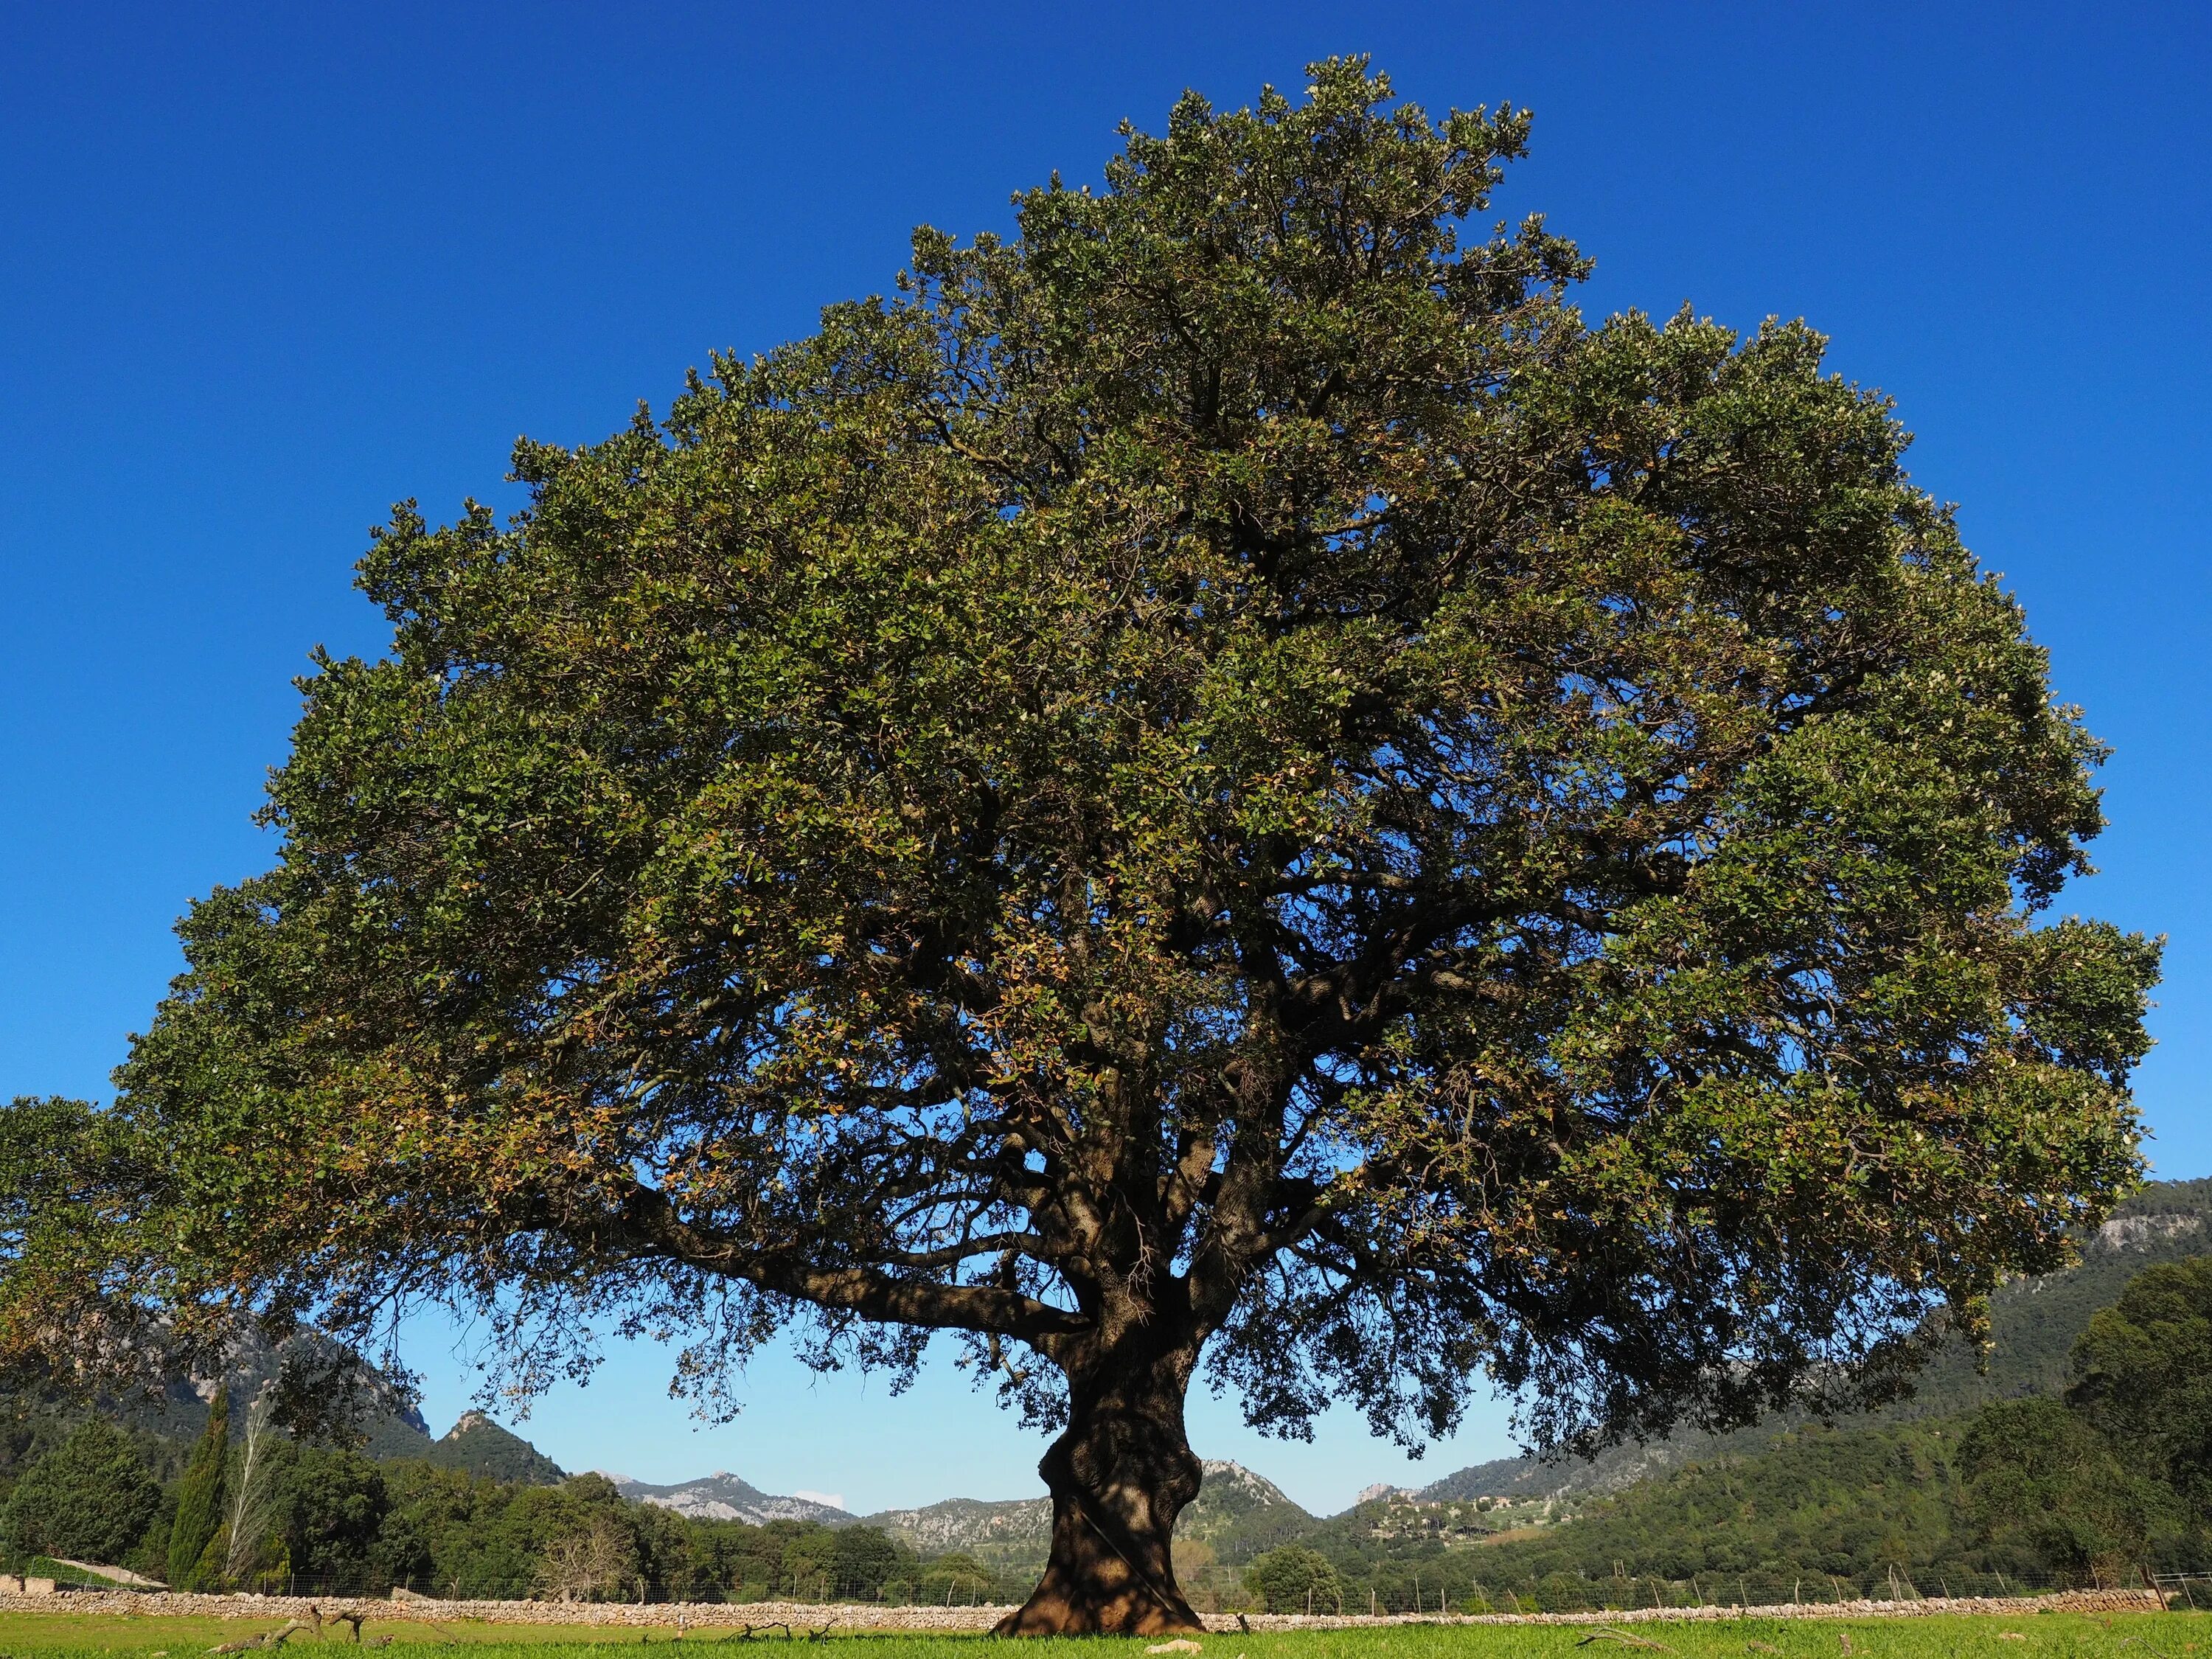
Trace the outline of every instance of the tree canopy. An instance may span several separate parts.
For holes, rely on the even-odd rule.
[[[1027,191],[1012,239],[921,232],[895,295],[829,307],[815,336],[692,376],[669,410],[584,448],[517,445],[527,508],[435,526],[403,505],[360,567],[394,635],[383,659],[319,659],[265,818],[283,837],[275,869],[198,903],[181,927],[189,964],[82,1139],[82,1177],[27,1219],[0,1311],[9,1337],[118,1286],[180,1331],[244,1310],[363,1335],[408,1300],[436,1297],[494,1313],[515,1381],[544,1384],[610,1328],[687,1336],[680,1376],[710,1399],[747,1352],[787,1328],[816,1361],[910,1366],[945,1331],[1029,1413],[1066,1426],[1045,1468],[1066,1537],[1030,1628],[1182,1623],[1165,1540],[1197,1484],[1181,1402],[1201,1370],[1279,1433],[1340,1399],[1409,1443],[1447,1430],[1482,1378],[1523,1391],[1533,1437],[1575,1442],[1881,1391],[2007,1272],[2047,1270],[2137,1173],[2129,1082],[2156,947],[2095,921],[2039,920],[2098,831],[2097,744],[2054,699],[2020,610],[1901,466],[1906,437],[1886,400],[1825,373],[1813,330],[1577,313],[1584,256],[1536,219],[1470,234],[1530,126],[1512,107],[1429,117],[1352,59],[1232,113],[1187,94],[1160,137],[1128,130],[1103,187]]]
[[[2116,1304],[2096,1314],[2073,1349],[2075,1382],[2069,1398],[2127,1459],[2179,1492],[2197,1526],[2212,1525],[2212,1255],[2152,1267],[2134,1279]]]

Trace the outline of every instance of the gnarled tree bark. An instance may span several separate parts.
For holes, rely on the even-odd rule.
[[[1141,1329],[1097,1364],[1070,1371],[1068,1425],[1038,1465],[1054,1501],[1054,1524],[1049,1559],[1042,1578],[1027,1602],[996,1626],[996,1635],[1100,1634],[1153,1635],[1204,1630],[1176,1582],[1170,1541],[1177,1516],[1199,1492],[1203,1468],[1188,1446],[1183,1401],[1196,1356],[1195,1345],[1164,1346]]]

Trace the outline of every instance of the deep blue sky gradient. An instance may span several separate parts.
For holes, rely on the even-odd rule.
[[[2025,601],[2062,690],[2114,745],[2100,875],[2066,902],[2172,938],[2142,1100],[2161,1173],[2212,1174],[2212,882],[2206,874],[2208,357],[2212,12],[2201,5],[729,5],[40,6],[0,7],[0,1091],[97,1094],[178,963],[168,925],[191,896],[265,864],[273,849],[247,819],[284,745],[309,647],[376,653],[381,620],[349,584],[368,527],[404,495],[448,517],[465,495],[511,503],[501,474],[517,433],[571,443],[605,434],[717,347],[756,350],[807,330],[823,302],[887,289],[914,224],[1006,228],[1008,192],[1049,173],[1095,179],[1122,116],[1155,128],[1186,85],[1233,105],[1328,52],[1367,51],[1432,108],[1509,99],[1537,110],[1534,156],[1510,177],[1500,210],[1542,210],[1599,259],[1589,309],[1694,307],[1738,325],[1801,314],[1834,336],[1837,368],[1893,394],[1918,439],[1912,465]],[[945,1374],[907,1398],[764,1360],[738,1425],[697,1436],[659,1395],[665,1358],[622,1353],[592,1388],[550,1399],[529,1429],[562,1462],[668,1478],[725,1465],[770,1488],[837,1491],[858,1506],[1034,1492],[1036,1447]],[[1315,1507],[1338,1507],[1366,1481],[1419,1474],[1350,1420],[1330,1420],[1311,1448],[1258,1445],[1226,1407],[1200,1407],[1200,1450],[1253,1461]],[[429,1324],[412,1346],[436,1419],[465,1404],[465,1369]],[[1506,1444],[1495,1409],[1425,1466],[1438,1474]]]

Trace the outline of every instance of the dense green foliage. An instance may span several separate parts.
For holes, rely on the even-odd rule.
[[[2197,1565],[2189,1558],[2206,1542],[2201,1534],[2188,1539],[2179,1560],[2170,1543],[2185,1536],[2174,1491],[2132,1468],[2092,1424],[2053,1400],[2036,1399],[1992,1405],[1974,1419],[1961,1447],[1959,1468],[1967,1481],[1967,1539],[1978,1547],[1984,1564],[2021,1573],[2054,1571],[2078,1582],[2099,1572],[2120,1573],[2154,1553],[2169,1557],[2168,1565]]]
[[[1331,1613],[1342,1611],[1342,1587],[1337,1570],[1327,1558],[1309,1547],[1290,1544],[1261,1554],[1244,1570],[1243,1583],[1267,1612]]]
[[[180,1484],[167,1555],[167,1582],[179,1590],[219,1587],[220,1571],[209,1559],[222,1555],[222,1511],[230,1451],[228,1394],[218,1388],[211,1401],[206,1426],[195,1445]]]
[[[1958,1507],[1955,1424],[1942,1423],[1843,1433],[1815,1428],[1791,1431],[1763,1455],[1693,1466],[1628,1489],[1534,1539],[1505,1542],[1476,1552],[1495,1582],[1525,1582],[1559,1573],[1602,1579],[1620,1571],[1676,1581],[1785,1570],[1859,1580],[1892,1563],[1916,1571],[1944,1554]]]
[[[1385,1506],[1370,1506],[1316,1528],[1304,1541],[1327,1554],[1352,1595],[1375,1588],[1387,1604],[1403,1606],[1414,1571],[1458,1600],[1496,1601],[1509,1591],[1545,1605],[1624,1604],[1685,1594],[1723,1600],[1752,1579],[1769,1595],[1783,1588],[1862,1591],[1867,1587],[2081,1583],[2130,1577],[2144,1564],[2200,1569],[2212,1550],[2198,1497],[2208,1310],[2212,1256],[2144,1269],[2110,1307],[2088,1319],[2069,1361],[2076,1380],[2067,1403],[2047,1396],[1995,1401],[1970,1414],[1843,1431],[1811,1425],[1792,1429],[1752,1454],[1724,1454],[1638,1482],[1555,1523],[1485,1542],[1384,1527]]]
[[[0,1509],[0,1551],[16,1559],[40,1555],[106,1563],[118,1562],[135,1551],[161,1509],[161,1492],[133,1437],[113,1425],[94,1419],[84,1423],[23,1474]]]
[[[752,1599],[801,1589],[834,1599],[911,1599],[934,1585],[941,1595],[947,1574],[962,1578],[963,1597],[998,1582],[957,1562],[923,1564],[876,1528],[777,1521],[761,1526],[688,1516],[624,1500],[605,1477],[584,1474],[555,1485],[505,1481],[410,1462],[378,1468],[352,1453],[302,1449],[284,1478],[288,1559],[279,1571],[340,1591],[402,1583],[444,1596],[722,1600]]]
[[[1990,1298],[1987,1348],[1980,1349],[1963,1333],[1948,1337],[1912,1382],[1911,1394],[1859,1419],[1866,1425],[1967,1416],[1990,1401],[2062,1395],[2072,1381],[2070,1352],[2096,1313],[2112,1305],[2144,1267],[2188,1259],[2212,1243],[2212,1180],[2148,1182],[2120,1202],[2108,1223],[2080,1237],[2081,1259],[2056,1273],[2009,1281]],[[1460,1506],[1460,1523],[1468,1521],[1467,1503],[1486,1498],[1522,1506],[1556,1497],[1577,1500],[1686,1463],[1758,1455],[1783,1428],[1815,1420],[1808,1413],[1782,1413],[1752,1427],[1715,1432],[1683,1429],[1656,1443],[1610,1447],[1593,1458],[1546,1459],[1527,1456],[1493,1460],[1457,1470],[1420,1489],[1423,1499]]]
[[[2150,1268],[2131,1282],[2116,1304],[2095,1315],[2075,1352],[2075,1381],[2069,1399],[2106,1436],[2121,1456],[2173,1489],[2200,1523],[2212,1522],[2212,1255]]]
[[[2087,1237],[2081,1262],[2059,1273],[2012,1281],[1990,1297],[1987,1353],[1961,1336],[1948,1342],[1914,1379],[1912,1396],[1886,1410],[1893,1419],[1966,1414],[1990,1401],[2063,1394],[2072,1381],[2074,1346],[2099,1311],[2109,1308],[2145,1267],[2186,1260],[2212,1245],[2212,1180],[2149,1182],[2119,1203],[2104,1231]]]
[[[356,1449],[271,1437],[262,1448],[270,1535],[242,1577],[228,1578],[225,1494],[237,1486],[242,1448],[230,1437],[227,1391],[205,1406],[187,1390],[174,1405],[109,1401],[99,1410],[48,1390],[27,1389],[0,1399],[38,1431],[0,1501],[0,1560],[63,1554],[171,1579],[172,1547],[193,1569],[183,1582],[210,1589],[271,1589],[294,1583],[336,1594],[380,1593],[395,1583],[442,1595],[684,1596],[709,1601],[805,1588],[837,1598],[1004,1599],[1024,1593],[1034,1575],[1012,1577],[957,1553],[923,1559],[877,1528],[781,1521],[764,1526],[690,1517],[623,1499],[602,1476],[568,1480],[528,1442],[473,1412],[441,1441],[411,1430],[407,1457],[374,1458]],[[566,1576],[553,1559],[580,1537],[601,1547]]]
[[[1976,1591],[2131,1578],[2145,1561],[2172,1568],[2202,1566],[2212,1541],[2184,1524],[2172,1492],[2131,1471],[2080,1417],[2053,1401],[1996,1403],[1974,1416],[1843,1431],[1811,1426],[1790,1431],[1757,1454],[1727,1455],[1651,1477],[1547,1524],[1487,1535],[1390,1523],[1385,1506],[1373,1504],[1315,1528],[1301,1543],[1329,1560],[1346,1603],[1405,1609],[1419,1605],[1564,1607],[1856,1596]]]
[[[283,1560],[274,1564],[286,1578],[300,1574],[335,1591],[380,1589],[404,1577],[403,1568],[414,1565],[414,1539],[398,1528],[386,1534],[392,1504],[384,1472],[365,1457],[346,1449],[293,1447],[277,1474]]]

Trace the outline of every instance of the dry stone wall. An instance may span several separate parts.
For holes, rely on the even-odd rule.
[[[464,1622],[641,1627],[755,1628],[786,1624],[794,1631],[975,1632],[988,1630],[1010,1608],[993,1606],[943,1607],[804,1603],[620,1603],[220,1595],[191,1594],[70,1591],[32,1595],[0,1588],[0,1610],[196,1616],[269,1621],[358,1614],[369,1623],[406,1621],[438,1625]],[[1744,1617],[1822,1620],[1928,1616],[1947,1613],[2022,1617],[2045,1612],[2130,1613],[2160,1611],[2161,1604],[2154,1592],[2137,1589],[2069,1592],[2041,1596],[1910,1600],[1566,1613],[1358,1616],[1278,1614],[1206,1614],[1207,1627],[1217,1632],[1322,1630],[1410,1624],[1565,1625],[1722,1620]]]

